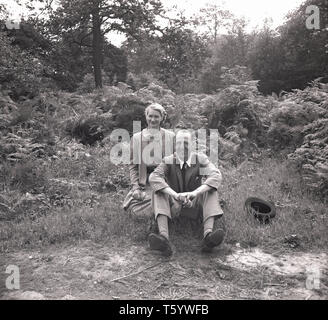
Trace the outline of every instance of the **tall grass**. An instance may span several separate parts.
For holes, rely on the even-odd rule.
[[[328,227],[328,219],[327,204],[305,191],[302,187],[300,177],[294,169],[288,166],[286,162],[267,158],[259,162],[245,162],[237,168],[222,169],[224,179],[219,191],[221,200],[225,202],[224,209],[227,228],[226,243],[239,243],[246,246],[279,247],[285,246],[285,238],[295,233],[300,240],[301,248],[306,250],[327,247],[328,241],[327,233]],[[149,228],[149,219],[137,220],[127,215],[121,207],[125,195],[128,190],[120,187],[115,191],[109,191],[103,192],[74,185],[60,191],[70,199],[69,203],[64,202],[57,206],[51,206],[47,213],[38,217],[26,215],[10,221],[0,221],[0,253],[21,248],[27,248],[45,246],[52,244],[71,244],[87,239],[98,242],[116,241],[117,245],[124,240],[145,243]],[[91,158],[75,160],[60,160],[56,163],[50,163],[46,168],[47,180],[50,185],[53,177],[69,180],[76,180],[95,181],[112,177],[118,174],[122,179],[128,177],[127,166],[116,166],[110,163],[108,154],[99,148],[89,148]],[[269,200],[275,203],[277,210],[277,215],[268,225],[262,225],[244,210],[244,202],[250,195]],[[190,235],[182,231],[182,237]],[[54,187],[47,189],[54,193]],[[88,173],[87,167],[93,169]]]
[[[138,224],[121,209],[122,196],[112,195],[103,195],[99,200],[98,204],[92,206],[82,203],[81,199],[86,198],[88,192],[82,192],[78,191],[76,195],[80,198],[75,199],[72,206],[64,206],[60,208],[54,208],[51,212],[36,219],[31,219],[28,215],[18,221],[4,221],[0,222],[0,252],[4,252],[15,249],[22,248],[38,248],[41,246],[53,244],[72,244],[87,239],[97,242],[104,242],[113,241],[118,238],[122,240],[130,238],[133,241],[145,240],[147,233],[149,220],[138,221]],[[78,201],[80,202],[79,206],[74,206]]]
[[[278,246],[284,243],[285,238],[295,234],[300,240],[300,245],[304,248],[325,247],[328,243],[328,238],[327,234],[328,226],[328,217],[327,204],[304,189],[299,175],[294,168],[284,161],[267,158],[258,163],[246,162],[237,169],[224,171],[224,180],[220,190],[221,198],[225,201],[226,205],[225,212],[228,230],[226,241],[235,242],[241,242],[251,245],[271,245],[278,244]],[[244,210],[244,206],[245,200],[249,197],[257,197],[271,201],[276,205],[277,214],[270,224],[264,225],[262,224]]]

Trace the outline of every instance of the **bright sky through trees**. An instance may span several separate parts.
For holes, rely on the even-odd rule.
[[[239,17],[244,16],[249,22],[249,27],[252,29],[261,26],[265,18],[272,18],[272,27],[276,27],[283,23],[285,15],[290,11],[298,7],[305,0],[277,0],[273,1],[269,0],[229,0],[225,1],[217,0],[162,0],[162,2],[166,8],[171,8],[174,6],[179,10],[183,10],[186,14],[191,16],[198,13],[200,8],[205,7],[207,3],[210,4],[215,4],[219,5],[223,3],[223,6]],[[24,8],[17,5],[17,3],[13,0],[0,0],[0,3],[8,4],[7,7],[13,19],[21,20],[19,19],[24,13]],[[120,45],[124,39],[124,35],[112,34],[110,37],[111,42],[115,45]]]

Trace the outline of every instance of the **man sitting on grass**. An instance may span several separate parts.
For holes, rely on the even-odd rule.
[[[160,234],[151,233],[148,238],[151,249],[160,250],[164,255],[168,256],[172,254],[172,247],[169,240],[168,219],[171,219],[180,214],[192,218],[201,213],[203,219],[204,235],[202,243],[202,252],[208,252],[222,243],[224,236],[224,231],[221,227],[214,230],[214,223],[215,219],[222,218],[223,212],[219,203],[217,189],[221,182],[222,178],[220,171],[211,163],[206,155],[202,153],[192,152],[195,142],[195,137],[190,131],[183,129],[176,133],[176,149],[174,154],[164,158],[160,165],[156,168],[150,176],[149,181],[153,191],[152,201],[152,205]],[[206,180],[202,183],[202,176],[206,176]]]

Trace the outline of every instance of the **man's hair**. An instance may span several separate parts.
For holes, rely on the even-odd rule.
[[[190,148],[191,146],[193,150],[197,148],[197,141],[196,136],[194,130],[190,129],[180,129],[175,132],[174,150],[176,150],[176,146],[177,142],[181,139],[180,136],[181,135],[188,135],[188,140],[190,144]],[[186,137],[183,137],[183,141],[185,138]]]
[[[178,134],[184,134],[184,133],[189,135],[191,138],[192,139],[196,138],[196,136],[194,130],[185,128],[179,128],[175,130],[175,136],[177,137]]]

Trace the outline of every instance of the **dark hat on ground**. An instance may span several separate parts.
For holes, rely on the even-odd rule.
[[[271,202],[255,197],[250,197],[246,199],[245,204],[245,210],[250,214],[251,214],[258,220],[262,223],[269,223],[271,219],[275,217],[276,215],[276,210],[275,205]]]

